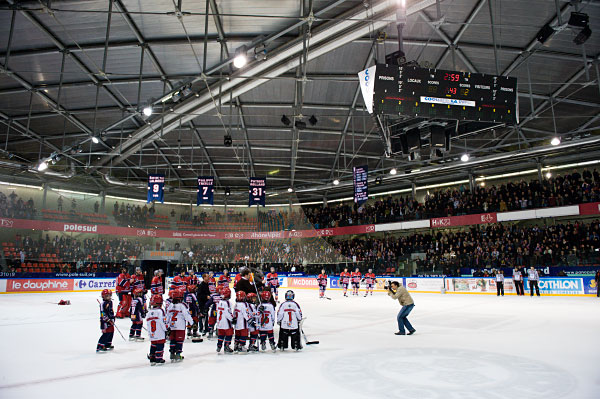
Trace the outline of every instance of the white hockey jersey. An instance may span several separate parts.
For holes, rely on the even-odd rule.
[[[259,312],[260,316],[259,331],[273,331],[276,315],[274,306],[270,303],[262,303],[263,308],[262,312]]]
[[[166,340],[167,325],[166,324],[166,316],[164,310],[161,308],[153,308],[148,311],[146,321],[147,328],[150,341]]]
[[[502,282],[503,284],[504,280],[504,275],[499,273],[497,275],[496,273],[495,279],[496,277],[496,282]]]
[[[532,269],[534,270],[530,269],[528,271],[528,276],[529,280],[535,281],[539,280],[539,275],[537,271],[538,270]]]
[[[220,300],[217,305],[216,311],[217,313],[217,319],[216,328],[219,329],[225,329],[225,330],[233,328],[232,322],[233,318],[232,308],[228,300]]]
[[[302,313],[299,305],[295,301],[289,300],[291,301],[286,301],[280,305],[278,312],[277,319],[280,324],[281,328],[288,329],[299,329],[299,321],[302,320]]]
[[[183,303],[173,303],[170,307],[167,316],[167,323],[168,327],[172,330],[185,330],[187,326],[193,324],[193,321],[188,309]]]
[[[251,313],[248,304],[244,302],[238,302],[235,307],[234,314],[234,319],[236,320],[235,327],[236,330],[243,330],[248,328],[248,323],[251,317]]]
[[[522,275],[520,271],[517,271],[513,272],[513,280],[516,281],[521,281],[522,279]]]
[[[249,328],[250,332],[257,331],[259,330],[259,328],[261,320],[261,316],[257,305],[250,303],[248,304],[250,315],[250,320],[254,320],[254,324],[249,321]]]

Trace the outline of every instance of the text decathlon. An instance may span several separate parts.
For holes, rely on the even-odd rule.
[[[541,288],[555,290],[577,290],[581,289],[580,281],[576,280],[560,280],[548,280],[547,281],[541,280],[539,284]]]
[[[97,225],[93,225],[93,226],[89,225],[71,224],[64,224],[64,231],[67,232],[71,231],[72,232],[97,232]]]

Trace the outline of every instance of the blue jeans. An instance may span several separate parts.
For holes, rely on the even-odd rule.
[[[414,303],[409,305],[403,306],[398,314],[397,318],[399,331],[400,332],[404,334],[405,333],[404,328],[405,325],[409,332],[413,331],[414,329],[408,320],[407,317],[414,307]]]

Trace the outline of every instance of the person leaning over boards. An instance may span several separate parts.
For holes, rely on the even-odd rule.
[[[397,299],[402,307],[397,317],[399,331],[394,334],[397,335],[405,335],[404,325],[406,327],[409,335],[413,335],[416,331],[408,320],[407,317],[414,307],[414,302],[411,296],[406,289],[406,288],[396,281],[391,281],[387,287],[389,296],[393,299]]]

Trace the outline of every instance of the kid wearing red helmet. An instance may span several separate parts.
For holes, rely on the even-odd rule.
[[[262,303],[259,307],[260,322],[259,326],[261,346],[261,350],[266,351],[266,340],[268,338],[272,352],[276,350],[276,347],[274,337],[274,322],[276,317],[275,308],[270,302],[271,298],[271,293],[268,291],[262,291],[261,294]]]
[[[257,343],[259,336],[260,313],[258,310],[259,301],[258,296],[254,293],[247,293],[247,302],[249,309],[250,315],[249,324],[248,322],[249,327],[250,343],[249,342],[248,352],[258,352],[258,348]]]
[[[115,316],[113,312],[112,295],[112,291],[108,289],[104,289],[101,294],[103,301],[100,305],[100,326],[102,334],[98,342],[96,352],[105,352],[113,349],[112,341],[114,333],[114,326]]]
[[[149,358],[151,366],[165,363],[163,356],[167,330],[165,313],[162,308],[163,299],[161,294],[156,294],[151,297],[150,304],[151,308],[148,312],[146,320],[148,333],[151,344]]]
[[[229,300],[231,296],[231,290],[227,287],[223,287],[221,290],[222,299],[219,301],[216,309],[217,317],[216,323],[218,339],[217,348],[217,353],[220,353],[223,346],[226,354],[232,353],[233,351],[230,347],[233,334],[233,314]]]
[[[234,312],[235,338],[235,342],[234,351],[239,352],[247,352],[245,347],[249,334],[249,328],[248,324],[251,317],[250,310],[246,301],[246,294],[243,290],[236,293],[236,304]]]
[[[198,337],[198,324],[200,311],[199,308],[199,304],[197,299],[196,292],[197,287],[193,284],[189,284],[187,287],[187,290],[185,294],[185,303],[188,308],[191,315],[193,321],[193,325],[188,327],[187,334],[188,338],[193,337]]]
[[[217,287],[215,292],[210,294],[210,299],[206,302],[205,307],[207,310],[208,317],[207,328],[208,338],[212,339],[213,335],[214,327],[217,321],[217,307],[222,298],[221,291],[222,293],[222,287]]]
[[[141,332],[145,315],[144,303],[142,298],[143,294],[143,290],[140,288],[135,288],[133,292],[134,297],[131,304],[130,313],[130,317],[132,321],[132,325],[130,329],[129,338],[130,341],[142,341],[145,339],[141,336]]]
[[[186,305],[182,303],[184,296],[184,291],[178,289],[173,292],[172,304],[167,315],[167,325],[170,330],[170,358],[172,362],[177,362],[182,361],[184,357],[181,355],[185,338],[186,326],[194,324]]]

